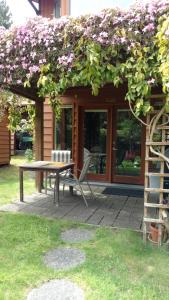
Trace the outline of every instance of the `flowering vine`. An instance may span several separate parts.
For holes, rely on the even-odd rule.
[[[95,15],[81,16],[77,18],[67,17],[52,20],[40,17],[29,20],[26,25],[19,27],[14,27],[9,30],[0,29],[0,84],[7,86],[15,85],[19,86],[38,87],[39,95],[44,97],[49,96],[54,109],[58,107],[58,96],[63,94],[66,89],[70,87],[81,86],[91,86],[93,94],[97,95],[100,88],[107,83],[112,83],[116,86],[125,82],[129,83],[126,98],[134,104],[136,114],[142,113],[146,114],[151,108],[148,100],[153,86],[162,84],[164,93],[169,93],[168,86],[168,22],[169,0],[161,1],[151,1],[148,5],[137,4],[128,11],[124,11],[117,9],[107,9]],[[166,39],[166,44],[165,49],[160,44],[165,35]],[[161,34],[157,31],[162,30]]]
[[[158,57],[160,64],[160,71],[162,75],[163,88],[163,92],[166,94],[169,94],[169,11],[168,14],[167,14],[160,19],[160,23],[159,30],[157,35],[159,48],[159,52]],[[167,111],[169,111],[169,97],[167,97],[167,103],[166,101]]]

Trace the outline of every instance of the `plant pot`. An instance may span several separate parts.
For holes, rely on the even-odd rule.
[[[150,240],[155,243],[158,243],[158,231],[159,233],[158,225],[155,223],[151,223],[150,226]]]

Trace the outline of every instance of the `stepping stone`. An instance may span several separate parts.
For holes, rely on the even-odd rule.
[[[71,268],[75,267],[83,263],[85,260],[86,259],[85,252],[79,249],[61,247],[50,251],[46,254],[44,258],[44,262],[48,267],[52,267],[53,269],[62,270],[67,270]]]
[[[27,300],[84,300],[84,291],[75,284],[68,280],[62,279],[60,280],[52,280],[44,284],[38,288],[33,289],[27,296]]]
[[[92,231],[86,229],[74,228],[75,229],[66,230],[66,231],[61,233],[61,237],[64,242],[76,243],[90,240],[93,238],[94,238],[95,233],[96,232]]]

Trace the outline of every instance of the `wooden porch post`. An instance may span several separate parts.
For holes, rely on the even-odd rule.
[[[43,160],[43,117],[44,119],[43,112],[43,101],[40,99],[35,102],[35,160]],[[43,175],[41,172],[38,172],[37,176],[36,174],[36,187],[39,193],[41,191],[43,180]]]

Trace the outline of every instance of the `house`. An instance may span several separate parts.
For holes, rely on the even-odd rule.
[[[73,159],[77,168],[82,168],[84,150],[85,148],[93,154],[93,161],[89,176],[90,179],[98,181],[122,183],[144,184],[144,176],[145,130],[132,115],[129,109],[128,104],[125,100],[124,101],[127,87],[115,88],[111,85],[107,85],[101,89],[97,97],[93,96],[90,88],[81,87],[69,89],[62,98],[62,115],[61,119],[58,123],[46,99],[44,106],[44,160],[49,160],[51,156],[51,150],[56,149],[71,149]],[[34,1],[29,1],[34,8],[36,3],[36,13],[46,17],[58,17],[62,15],[68,15],[71,10],[71,1],[65,0],[60,1],[48,0],[39,0]]]

